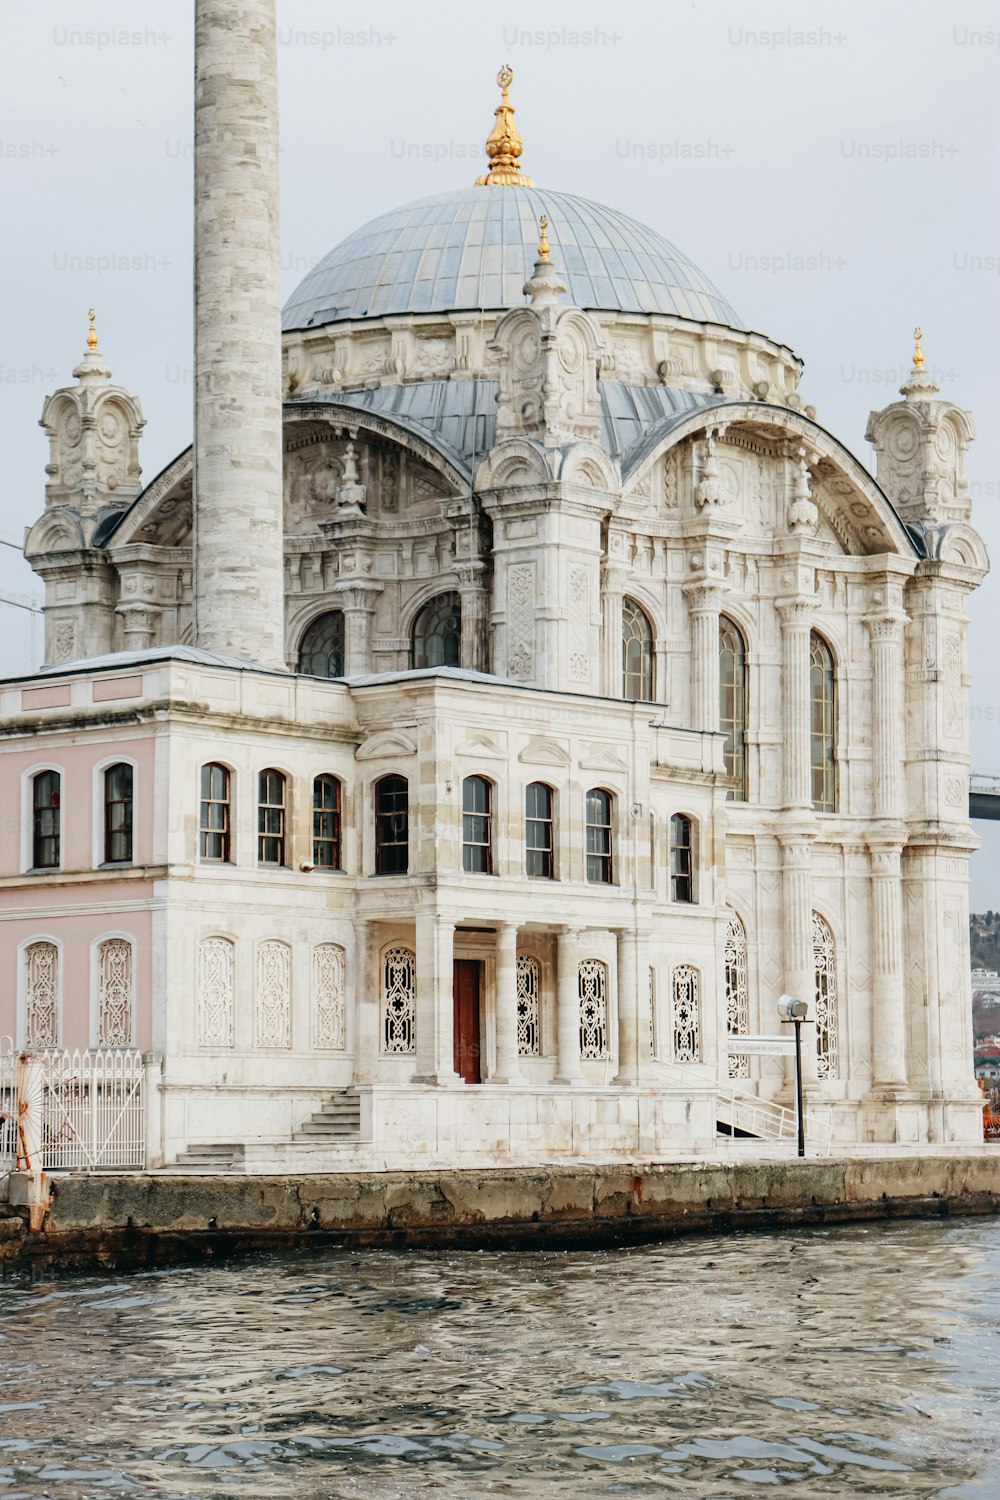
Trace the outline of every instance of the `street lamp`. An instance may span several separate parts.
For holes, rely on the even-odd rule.
[[[793,1024],[795,1029],[796,1101],[797,1123],[797,1153],[799,1157],[805,1157],[805,1139],[802,1076],[801,1041],[801,1027],[807,1018],[807,1003],[788,994],[783,994],[778,999],[777,1006],[779,1017],[783,1024]]]

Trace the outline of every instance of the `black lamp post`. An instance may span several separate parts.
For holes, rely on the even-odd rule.
[[[801,1044],[801,1027],[807,1018],[807,1006],[805,1002],[787,994],[782,994],[777,1003],[779,1018],[783,1024],[793,1023],[795,1030],[796,1111],[797,1121],[797,1153],[799,1157],[805,1157],[805,1134],[803,1096]]]

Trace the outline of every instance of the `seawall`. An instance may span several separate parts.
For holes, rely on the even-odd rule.
[[[41,1269],[129,1268],[227,1256],[239,1252],[299,1245],[547,1248],[614,1246],[687,1234],[893,1218],[1000,1213],[1000,1151],[948,1155],[616,1165],[589,1163],[536,1167],[279,1177],[158,1174],[61,1174],[48,1180],[48,1201],[31,1228],[28,1208],[0,1207],[0,1255],[7,1266]]]

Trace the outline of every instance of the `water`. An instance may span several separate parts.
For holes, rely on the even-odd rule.
[[[782,1490],[790,1496],[1000,1496],[1000,1234],[994,1221],[982,1219],[699,1238],[612,1253],[300,1252],[217,1266],[0,1287],[0,1500],[22,1497],[361,1497],[740,1496]]]

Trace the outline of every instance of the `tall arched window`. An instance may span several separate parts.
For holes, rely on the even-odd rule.
[[[683,814],[674,814],[670,820],[670,859],[671,899],[675,902],[692,904],[695,900],[693,827],[691,818]]]
[[[622,643],[623,697],[630,701],[653,701],[653,673],[652,628],[648,617],[636,601],[627,597],[623,600],[622,615]]]
[[[814,632],[810,636],[810,749],[812,806],[815,811],[835,812],[837,800],[836,773],[836,689],[833,655],[821,636]]]
[[[590,789],[586,795],[586,877],[589,882],[613,883],[612,797],[610,793],[601,789]]]
[[[815,979],[815,1018],[817,1057],[817,1071],[820,1078],[836,1078],[839,1072],[839,1024],[835,944],[832,930],[822,916],[814,910],[812,917],[813,950]]]
[[[36,869],[54,869],[60,866],[61,778],[57,771],[48,770],[37,773],[32,780],[32,867]]]
[[[406,778],[396,775],[382,777],[375,787],[375,872],[379,875],[406,874],[408,869],[408,784]]]
[[[202,767],[200,775],[199,856],[203,862],[228,862],[231,858],[231,795],[229,770],[220,764],[210,763]]]
[[[341,813],[341,783],[333,775],[323,774],[313,780],[313,845],[312,862],[319,869],[341,870],[342,866]]]
[[[412,664],[415,669],[444,666],[459,666],[461,653],[461,601],[458,592],[449,592],[433,598],[419,612],[413,625]]]
[[[463,869],[468,872],[483,873],[492,873],[493,866],[492,843],[492,787],[490,782],[478,775],[463,779]]]
[[[728,1036],[743,1035],[749,1033],[749,998],[746,933],[742,920],[736,912],[731,912],[725,937],[724,962],[726,1005],[726,1027]],[[728,1070],[730,1078],[749,1078],[749,1055],[729,1051]]]
[[[525,847],[526,873],[528,877],[554,879],[553,802],[552,789],[540,781],[527,785],[525,801]]]
[[[744,638],[736,626],[725,617],[720,617],[719,650],[720,729],[725,735],[724,753],[726,772],[730,783],[727,793],[727,800],[747,801],[746,746],[746,650]]]
[[[119,763],[107,768],[104,773],[104,825],[103,858],[105,863],[129,863],[133,857],[133,767],[126,763]]]
[[[260,772],[258,778],[258,862],[262,865],[280,867],[286,865],[286,777],[271,767]]]
[[[343,676],[345,663],[345,624],[343,611],[333,610],[321,615],[310,624],[303,636],[299,647],[298,672],[328,679]]]

